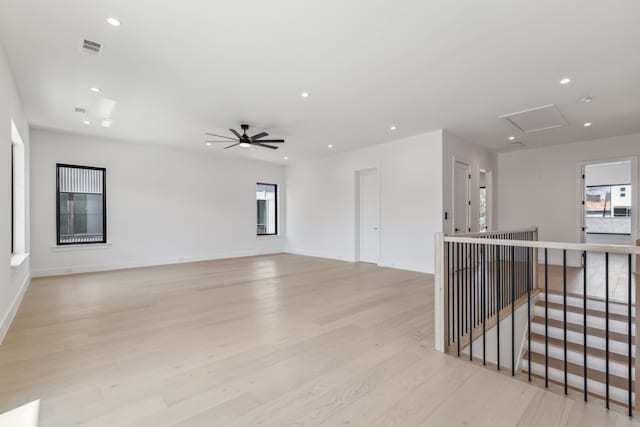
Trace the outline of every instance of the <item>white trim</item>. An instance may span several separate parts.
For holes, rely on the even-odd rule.
[[[55,245],[55,244],[51,246],[51,250],[54,252],[78,251],[81,250],[88,250],[111,249],[111,241],[106,243],[98,243],[84,244],[62,245]]]
[[[10,265],[13,269],[19,267],[29,258],[30,254],[28,253],[22,253],[18,254],[14,254],[11,256]]]
[[[14,319],[16,314],[30,283],[31,279],[31,275],[27,274],[23,283],[20,290],[16,296],[9,309],[5,316],[0,323],[0,345],[1,345],[8,331],[10,326]]]
[[[278,234],[276,235],[256,235],[256,240],[275,240],[282,239],[283,237],[282,235]]]
[[[563,249],[575,251],[599,252],[603,253],[606,252],[620,254],[640,254],[640,247],[633,246],[615,245],[591,244],[557,242],[531,241],[496,239],[488,239],[468,237],[445,236],[445,241],[449,242],[478,244],[500,246],[509,246],[535,248]]]
[[[287,253],[298,255],[329,259],[339,260],[343,261],[352,262],[357,262],[351,254],[336,254],[327,252],[307,250],[301,249],[290,248],[284,251]]]
[[[266,249],[261,250],[230,252],[197,256],[165,258],[146,260],[141,260],[108,264],[100,264],[58,267],[54,268],[35,269],[31,271],[33,277],[42,277],[95,272],[136,268],[194,262],[217,260],[235,258],[284,253],[279,249]]]
[[[401,261],[392,260],[386,259],[381,259],[377,265],[380,267],[398,269],[402,270],[428,274],[434,274],[433,270],[429,268],[428,264],[420,264],[408,263]]]

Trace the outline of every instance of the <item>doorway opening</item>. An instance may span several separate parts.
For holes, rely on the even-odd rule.
[[[470,195],[470,189],[471,177],[470,166],[466,163],[454,160],[453,193],[453,233],[466,233],[471,232],[470,210],[471,206]]]
[[[636,188],[634,184],[635,166],[631,160],[620,160],[586,164],[582,165],[582,207],[581,211],[582,241],[586,243],[618,244],[635,245],[636,221],[636,203],[635,196]]]
[[[356,224],[355,229],[356,233],[355,244],[355,261],[378,264],[380,256],[380,188],[377,168],[356,171],[356,189],[355,193],[356,211],[355,219]]]

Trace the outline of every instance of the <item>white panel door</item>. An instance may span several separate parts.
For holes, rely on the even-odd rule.
[[[470,232],[470,169],[468,164],[456,161],[454,167],[454,193],[453,197],[454,203],[453,209],[454,211],[453,232],[458,233],[465,233]]]
[[[374,263],[378,263],[379,259],[380,245],[380,197],[378,176],[376,170],[361,171],[359,175],[360,203],[360,261]]]

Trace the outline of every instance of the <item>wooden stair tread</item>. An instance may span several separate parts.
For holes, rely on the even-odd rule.
[[[587,309],[587,315],[594,317],[598,317],[604,319],[607,314],[603,311],[592,309]],[[628,322],[628,316],[609,312],[609,319],[612,320],[624,322]],[[583,308],[570,305],[567,305],[567,312],[570,312],[579,314],[583,314]],[[548,308],[563,311],[563,304],[555,303],[548,300]],[[536,302],[536,306],[543,307],[544,309],[545,301],[540,300]],[[632,315],[632,322],[636,317]]]
[[[594,301],[598,302],[605,303],[605,298],[589,295],[585,298],[590,301]],[[624,301],[616,300],[609,298],[609,305],[621,305],[626,307],[628,303]],[[567,292],[567,296],[574,298],[583,299],[583,295],[577,293]],[[554,290],[549,290],[545,293],[562,297],[562,292]],[[633,303],[631,307],[635,308],[635,303]]]
[[[588,346],[587,349],[587,354],[604,360],[606,357],[606,351],[600,349]],[[609,352],[609,359],[618,363],[624,364],[628,364],[628,357],[617,353]],[[567,342],[567,349],[580,353],[584,353],[584,345],[571,342]],[[553,346],[559,348],[563,348],[563,340],[551,337],[548,337],[548,342],[549,346]],[[531,340],[541,343],[545,343],[545,336],[535,333],[531,333]],[[635,365],[635,358],[632,358],[632,364]]]
[[[609,376],[609,385],[626,391],[628,387],[628,379],[614,375],[610,373]],[[604,384],[606,383],[606,373],[600,371],[587,368],[587,378]],[[539,364],[544,366],[545,362],[545,356],[537,353],[526,352],[522,360],[528,360],[531,356],[531,362]],[[568,373],[581,377],[583,377],[583,366],[567,362],[567,369]],[[564,371],[564,361],[550,357],[548,357],[548,367],[565,372]]]
[[[611,331],[609,331],[609,339],[615,341],[627,344],[628,338],[627,334]],[[587,334],[589,335],[604,339],[606,334],[604,329],[587,326]],[[583,333],[583,326],[575,323],[567,322],[567,330],[574,332]],[[548,326],[563,329],[563,322],[560,320],[548,319]],[[537,316],[532,319],[532,323],[536,323],[544,325],[544,318]],[[635,343],[635,337],[632,337],[632,343]]]
[[[604,401],[605,397],[593,392],[588,389],[587,395],[591,397],[599,400]],[[610,398],[610,403],[614,404],[623,408],[628,408],[628,404],[623,402],[618,401],[614,399]],[[543,375],[538,375],[534,373],[531,373],[531,378],[535,379],[544,383],[545,379]],[[563,387],[563,382],[554,380],[552,378],[548,378],[549,384],[552,384],[556,386]],[[584,393],[583,390],[574,386],[568,385],[568,389],[582,394]],[[526,375],[526,371],[523,368],[522,372]],[[544,384],[541,386],[544,387]]]

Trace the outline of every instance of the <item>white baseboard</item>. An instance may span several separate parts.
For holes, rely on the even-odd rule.
[[[95,272],[117,270],[175,264],[193,262],[217,260],[235,258],[264,255],[283,253],[282,249],[275,249],[271,250],[260,250],[242,251],[221,253],[205,255],[165,258],[103,264],[79,265],[40,269],[32,269],[32,277],[42,277]]]
[[[19,291],[11,305],[8,311],[0,323],[0,345],[1,345],[8,331],[10,326],[14,319],[19,307],[28,288],[31,280],[31,275],[28,273]]]
[[[416,264],[393,260],[389,260],[381,259],[378,264],[378,266],[383,267],[412,271],[429,274],[434,274],[434,269],[432,265],[422,264]]]
[[[430,274],[434,274],[433,266],[430,266],[426,264],[415,264],[392,260],[386,260],[382,259],[376,264],[380,267],[392,268]],[[355,262],[353,255],[338,254],[319,251],[314,251],[299,249],[293,249],[289,248],[285,250],[287,253],[328,259],[343,260],[341,261]]]
[[[293,254],[314,257],[338,260],[351,262],[355,262],[354,257],[351,255],[330,253],[329,252],[315,251],[300,249],[294,249],[288,248],[284,252]]]

